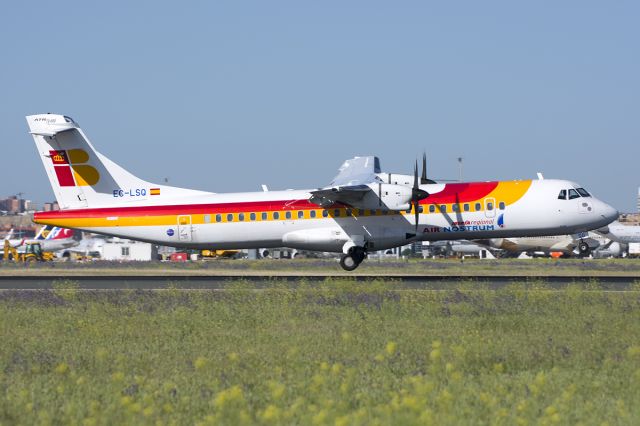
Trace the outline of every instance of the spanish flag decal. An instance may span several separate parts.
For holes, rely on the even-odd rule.
[[[150,188],[150,195],[160,195],[160,188]]]

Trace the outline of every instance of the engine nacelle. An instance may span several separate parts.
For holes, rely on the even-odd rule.
[[[399,185],[382,183],[368,185],[373,190],[369,195],[365,208],[377,209],[375,208],[385,207],[390,210],[399,211],[407,210],[411,208],[412,188],[403,185]]]

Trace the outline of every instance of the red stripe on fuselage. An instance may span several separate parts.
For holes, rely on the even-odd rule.
[[[459,183],[447,184],[443,190],[439,192],[431,194],[428,198],[422,200],[420,204],[439,204],[462,203],[475,201],[483,198],[493,191],[498,186],[499,182],[475,182],[471,183]]]
[[[192,204],[151,206],[96,208],[52,211],[46,212],[35,212],[34,220],[41,220],[61,218],[99,218],[107,216],[127,217],[132,216],[184,215],[191,214],[205,214],[228,213],[317,209],[321,207],[306,200],[273,200],[265,201],[226,203]],[[419,204],[428,204],[461,203],[475,201],[480,199],[487,195],[497,187],[498,182],[481,182],[479,183],[460,183],[446,184],[444,190],[431,195],[423,200]],[[346,207],[340,203],[328,208],[337,208]]]

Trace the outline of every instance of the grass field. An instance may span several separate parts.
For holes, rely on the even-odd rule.
[[[303,284],[293,289],[274,283],[272,290],[255,291],[238,282],[221,291],[79,291],[72,282],[60,283],[52,291],[0,291],[0,424],[309,424],[324,425],[417,424],[638,424],[640,420],[640,287],[628,292],[602,292],[594,285],[551,291],[543,285],[486,290],[461,284],[451,291],[392,291],[386,283],[360,284],[345,280],[313,286]]]

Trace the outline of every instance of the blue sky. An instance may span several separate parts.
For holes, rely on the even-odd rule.
[[[622,211],[635,211],[639,182],[640,122],[640,56],[638,52],[640,3],[575,1],[364,2],[119,2],[52,2],[11,2],[4,6],[0,24],[1,67],[0,138],[5,148],[0,197],[24,191],[26,197],[40,202],[54,198],[24,122],[24,115],[53,111],[74,117],[101,152],[143,179],[218,192],[257,191],[263,182],[273,189],[321,187],[329,182],[343,160],[355,155],[378,155],[385,171],[411,173],[414,160],[427,150],[431,177],[457,178],[457,157],[463,156],[465,180],[533,178],[538,170],[546,176],[573,179]]]

